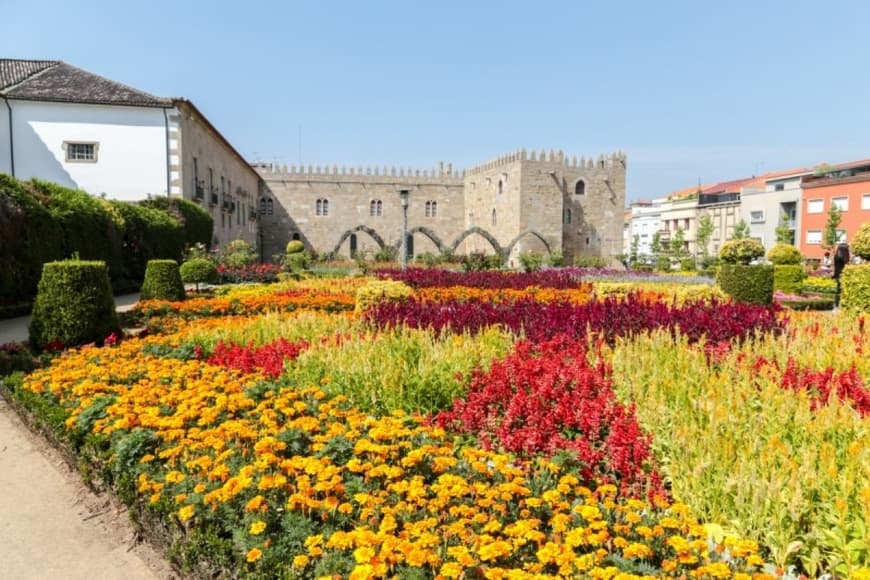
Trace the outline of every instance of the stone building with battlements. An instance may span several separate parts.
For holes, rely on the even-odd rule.
[[[389,168],[301,167],[259,163],[252,164],[262,178],[259,195],[260,250],[265,260],[284,253],[287,242],[296,238],[318,253],[330,253],[348,257],[364,252],[370,256],[382,250],[398,250],[401,246],[403,211],[398,191],[409,190],[407,254],[412,257],[428,252],[465,254],[476,252],[501,255],[508,266],[518,267],[520,254],[562,252],[567,264],[582,256],[597,256],[609,261],[622,252],[623,224],[626,184],[626,154],[618,152],[593,158],[569,158],[561,151],[536,153],[522,149],[459,173],[444,162],[432,171]]]

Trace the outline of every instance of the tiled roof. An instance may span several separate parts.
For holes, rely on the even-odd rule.
[[[0,94],[7,97],[26,100],[154,107],[172,107],[172,100],[158,97],[83,70],[60,61],[19,61],[7,59],[0,61],[0,78],[6,80],[4,73],[8,68],[10,80],[20,79],[11,84],[0,83]]]
[[[746,187],[756,187],[763,185],[764,181],[763,177],[751,177],[723,182],[704,188],[701,193],[706,194],[735,193]]]
[[[59,61],[20,60],[12,59],[0,59],[0,91],[17,84],[47,68],[56,65]]]

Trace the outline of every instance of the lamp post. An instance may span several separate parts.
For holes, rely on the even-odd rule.
[[[403,188],[399,193],[403,214],[402,234],[401,243],[401,268],[404,272],[407,268],[407,219],[409,200],[409,190]]]

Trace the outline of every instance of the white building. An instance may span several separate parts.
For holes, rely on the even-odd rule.
[[[114,199],[136,201],[151,196],[177,196],[198,202],[210,212],[215,222],[214,241],[217,246],[238,238],[256,244],[258,236],[255,206],[260,180],[258,175],[230,144],[188,100],[158,97],[58,61],[0,59],[0,171],[21,179],[37,178]]]
[[[659,229],[660,207],[660,203],[644,201],[633,202],[630,207],[631,213],[628,238],[628,244],[626,248],[626,254],[631,254],[631,246],[636,236],[638,243],[637,250],[638,256],[649,256],[652,254],[651,247],[652,238]]]

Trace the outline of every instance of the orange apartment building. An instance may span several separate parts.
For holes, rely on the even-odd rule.
[[[870,220],[870,159],[833,166],[824,167],[813,175],[803,177],[801,183],[803,193],[801,207],[801,222],[800,251],[807,258],[822,258],[825,251],[823,244],[824,232],[831,206],[836,205],[841,211],[842,220],[838,229],[841,241],[850,241],[861,225]]]

